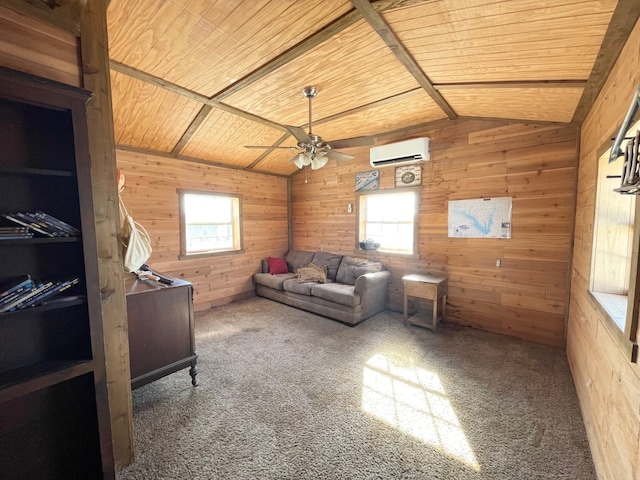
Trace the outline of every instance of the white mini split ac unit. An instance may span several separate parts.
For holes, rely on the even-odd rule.
[[[370,150],[370,163],[372,167],[377,168],[388,166],[396,166],[417,163],[430,160],[429,143],[429,138],[425,137],[421,137],[391,144],[373,147]]]

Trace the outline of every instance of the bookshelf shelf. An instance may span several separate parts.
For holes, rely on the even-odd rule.
[[[59,296],[61,297],[56,297],[46,302],[41,305],[11,312],[0,313],[0,320],[8,317],[11,318],[16,318],[23,315],[33,314],[37,314],[48,311],[62,309],[84,304],[86,301],[86,296]]]
[[[23,366],[0,373],[0,404],[68,380],[83,375],[92,371],[93,367],[91,360],[55,360],[51,361],[46,361],[35,364]]]
[[[36,175],[45,176],[60,177],[64,177],[75,178],[75,173],[71,171],[66,171],[47,169],[34,168],[20,167],[4,166],[0,166],[0,175]]]
[[[86,103],[89,92],[0,67],[0,120],[13,128],[0,128],[0,212],[15,218],[1,217],[1,226],[17,228],[16,218],[31,218],[29,229],[35,229],[41,221],[53,228],[49,233],[79,235],[52,237],[37,233],[31,238],[0,239],[0,283],[5,291],[15,288],[5,300],[5,307],[22,297],[24,303],[55,291],[57,296],[42,297],[43,304],[0,314],[0,462],[2,479],[46,478],[114,478],[114,468],[105,366],[98,258],[86,121]],[[51,288],[36,291],[28,281],[29,277],[39,286],[39,279]],[[58,221],[78,229],[69,231]],[[37,211],[46,213],[39,220]],[[62,284],[70,289],[62,291]]]
[[[11,239],[4,239],[0,238],[0,246],[11,245],[22,245],[45,244],[68,243],[75,243],[81,241],[81,237],[35,237],[31,238]]]

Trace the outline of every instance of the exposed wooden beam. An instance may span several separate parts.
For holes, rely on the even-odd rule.
[[[572,122],[580,124],[583,122],[594,103],[637,21],[640,16],[640,0],[620,0],[617,4],[590,75],[573,117]]]
[[[348,110],[320,119],[313,121],[314,125],[325,123],[350,115],[364,111],[373,108],[396,102],[414,96],[423,90],[420,88],[416,88],[405,92],[398,94],[364,105]]]
[[[537,120],[517,118],[497,117],[468,116],[460,116],[459,119],[464,120],[472,120],[495,121],[501,121],[509,123],[514,123],[535,125],[548,126],[554,126],[566,128],[574,124],[570,122],[561,122],[541,120]]]
[[[265,158],[274,151],[276,147],[283,143],[291,134],[285,134],[279,138],[271,147],[265,149],[265,151],[258,157],[252,163],[246,167],[247,170],[251,170],[257,165]]]
[[[423,91],[420,87],[412,90],[395,95],[358,107],[314,121],[314,125],[325,123],[353,114],[373,108],[381,106],[411,97]],[[291,135],[283,135],[276,143],[253,162],[248,168],[252,168],[256,165],[270,153],[279,145]]]
[[[382,143],[395,140],[395,139],[410,135],[414,135],[418,133],[422,134],[425,130],[443,128],[448,126],[457,124],[460,120],[460,116],[455,119],[444,118],[406,127],[389,131],[382,133],[376,134],[376,144]]]
[[[412,90],[388,97],[387,98],[358,107],[314,121],[314,125],[325,123],[331,121],[353,114],[373,108],[408,98],[422,92],[422,88],[417,88]],[[246,169],[251,169],[256,165],[270,153],[279,145],[291,135],[284,135],[270,148],[266,151],[251,164]]]
[[[220,101],[224,100],[283,66],[354,24],[363,18],[357,10],[351,10],[327,25],[302,41],[290,48],[241,79],[213,96],[210,98]],[[372,3],[377,11],[383,11],[435,0],[376,0]]]
[[[439,92],[434,87],[432,83],[400,41],[384,18],[380,14],[372,5],[369,0],[350,0],[356,9],[378,34],[388,46],[400,61],[422,87],[432,98],[435,102],[446,114],[451,119],[458,117],[453,109]]]
[[[351,10],[301,42],[293,46],[259,68],[215,95],[211,98],[220,101],[225,99],[252,84],[320,44],[359,21],[362,17],[355,10]]]
[[[379,12],[381,12],[396,9],[414,5],[438,1],[436,0],[372,0],[371,5]]]
[[[110,62],[110,68],[115,71],[136,79],[156,86],[204,104],[210,104],[210,99],[206,96],[167,81],[163,79],[111,59]]]
[[[584,87],[587,81],[581,80],[556,80],[554,81],[542,80],[536,81],[497,81],[479,82],[461,83],[439,84],[434,84],[434,88],[438,90],[466,89],[485,88],[567,88]]]
[[[280,124],[271,121],[259,116],[251,114],[245,111],[217,101],[210,100],[209,104],[216,108],[233,114],[261,124],[274,129],[282,131],[287,132],[286,127]]]
[[[285,127],[281,125],[263,118],[249,113],[198,93],[167,81],[160,78],[127,65],[111,60],[110,65],[113,70],[180,95],[212,107],[218,109],[225,111],[278,130],[287,131]]]
[[[204,121],[213,108],[211,105],[204,104],[198,113],[180,139],[173,148],[171,152],[174,156],[180,153],[197,130]]]

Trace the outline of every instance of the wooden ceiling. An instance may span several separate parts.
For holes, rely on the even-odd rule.
[[[308,127],[308,104],[300,89],[311,84],[320,90],[313,102],[313,131],[329,141],[366,135],[376,136],[435,121],[465,117],[483,117],[542,122],[581,123],[638,16],[638,1],[592,0],[311,0],[110,0],[108,21],[116,144],[120,146],[277,175],[292,175],[298,169],[288,161],[293,152],[282,149],[247,149],[243,145],[292,146],[296,141],[288,134],[285,125]]]

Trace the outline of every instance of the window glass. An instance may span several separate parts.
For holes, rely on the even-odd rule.
[[[367,241],[375,245],[379,244],[378,250],[383,251],[410,254],[416,253],[417,247],[417,227],[416,223],[418,206],[417,207],[418,191],[413,189],[409,191],[395,192],[383,192],[361,193],[359,197],[359,228],[358,233],[359,243]]]
[[[206,254],[241,250],[240,218],[240,198],[236,196],[223,195],[200,192],[180,192],[181,210],[182,244],[182,255]]]

